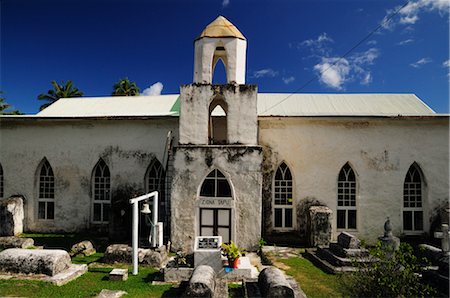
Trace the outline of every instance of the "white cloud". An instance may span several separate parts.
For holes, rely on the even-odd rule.
[[[450,5],[450,0],[411,0],[408,4],[399,11],[398,16],[394,16],[391,20],[387,21],[388,16],[389,16],[400,8],[400,6],[387,10],[387,14],[383,19],[381,24],[383,28],[388,29],[393,29],[397,22],[400,24],[408,25],[412,25],[418,22],[420,19],[419,15],[424,12],[437,12],[441,15],[448,14]]]
[[[292,83],[295,79],[295,77],[291,76],[289,77],[283,77],[282,79],[284,83],[284,84],[288,84]]]
[[[426,64],[430,63],[431,62],[433,61],[429,58],[427,57],[423,57],[425,58],[422,58],[415,62],[410,64],[410,66],[414,67],[415,68],[419,68]]]
[[[163,85],[161,82],[157,82],[155,83],[149,87],[143,90],[144,91],[140,94],[143,96],[157,96],[161,95],[161,91],[163,90]]]
[[[401,41],[397,43],[397,45],[402,46],[402,45],[406,45],[414,42],[414,39],[407,39],[402,41]]]
[[[226,7],[230,4],[230,0],[223,0],[222,3],[222,7]]]
[[[253,76],[251,76],[255,78],[270,77],[274,77],[278,75],[278,72],[273,70],[274,69],[268,68],[267,69],[263,69],[259,70],[253,72]]]
[[[447,60],[442,63],[443,67],[445,67],[450,68],[450,59],[448,60]]]
[[[364,52],[356,53],[346,58],[339,59],[338,57],[334,57],[330,58],[326,57],[322,57],[321,62],[315,65],[314,69],[319,76],[320,82],[333,89],[342,90],[347,82],[358,80],[360,84],[367,85],[372,82],[372,75],[368,67],[374,64],[375,59],[379,56],[379,50],[375,48],[372,48]]]
[[[377,41],[375,40],[371,40],[367,42],[367,45],[376,45],[377,43]]]
[[[301,42],[297,44],[297,48],[304,47],[306,47],[310,49],[313,55],[325,55],[329,54],[331,50],[328,46],[328,44],[332,43],[335,41],[325,32],[321,34],[315,39],[308,39]]]

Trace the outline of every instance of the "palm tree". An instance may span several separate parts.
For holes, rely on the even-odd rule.
[[[5,99],[1,94],[3,94],[2,90],[1,92],[0,90],[0,114],[5,115],[19,115],[23,114],[19,111],[17,110],[12,110],[8,112],[4,111],[6,110],[12,107],[12,106],[5,101]]]
[[[128,78],[123,78],[116,83],[114,84],[113,89],[112,95],[115,96],[139,96],[140,89],[137,86],[135,82],[131,82]]]
[[[79,97],[83,96],[83,92],[77,88],[73,86],[73,82],[69,79],[66,84],[63,80],[60,86],[56,81],[52,81],[51,83],[53,86],[55,88],[47,91],[49,92],[40,94],[37,98],[40,100],[46,100],[50,102],[43,104],[40,108],[41,111],[49,106],[61,98]]]

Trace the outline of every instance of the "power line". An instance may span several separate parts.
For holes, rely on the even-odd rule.
[[[390,16],[386,18],[374,29],[346,52],[338,59],[324,70],[319,73],[319,75],[322,75],[330,69],[336,65],[344,58],[368,39],[376,32],[382,27],[386,24],[394,17],[405,7],[409,4],[411,0],[408,1],[391,14]],[[316,75],[309,80],[293,92],[277,103],[266,109],[261,113],[264,113],[285,101],[286,100],[293,95],[297,93],[314,81],[316,80]]]

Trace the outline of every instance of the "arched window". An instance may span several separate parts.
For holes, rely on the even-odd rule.
[[[93,188],[92,192],[93,196],[93,217],[92,219],[94,223],[108,223],[109,219],[110,207],[111,202],[110,181],[110,172],[108,167],[104,161],[100,159],[94,168],[93,173]]]
[[[2,165],[0,163],[0,198],[3,198],[4,194],[4,178]]]
[[[423,231],[423,209],[422,194],[423,192],[421,171],[417,164],[413,163],[410,167],[407,173],[404,181],[403,194],[403,227],[404,231]]]
[[[146,178],[146,182],[147,192],[158,191],[159,193],[159,197],[160,199],[164,199],[165,177],[165,172],[163,167],[161,163],[155,158],[150,164],[147,170]]]
[[[222,174],[219,170],[215,169],[206,177],[201,187],[200,194],[201,197],[219,197],[223,198],[232,197],[231,188],[226,177]]]
[[[228,59],[226,50],[223,44],[224,43],[219,42],[216,46],[213,57],[212,66],[212,79],[211,81],[216,84],[221,83],[227,82],[227,77]],[[217,71],[219,66],[221,69],[221,72]]]
[[[273,214],[274,218],[273,222],[275,228],[280,228],[291,229],[293,226],[293,181],[292,177],[291,172],[288,166],[283,162],[278,168],[275,175],[274,184]]]
[[[48,161],[44,159],[38,171],[39,175],[39,181],[38,204],[38,219],[50,220],[54,220],[54,200],[55,196],[54,192],[55,186],[55,180],[53,171]]]
[[[339,174],[338,178],[338,182],[337,209],[337,229],[357,229],[357,218],[356,195],[356,177],[355,173],[349,163],[346,163],[342,168]]]
[[[208,129],[209,133],[209,144],[227,144],[227,116],[228,108],[227,104],[223,98],[217,97],[211,103],[209,109],[209,125]]]

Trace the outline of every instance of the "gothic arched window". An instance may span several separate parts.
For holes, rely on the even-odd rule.
[[[273,214],[273,222],[275,228],[284,228],[289,229],[293,227],[293,181],[291,172],[288,166],[283,162],[278,168],[275,175],[274,182]]]
[[[422,192],[423,192],[421,172],[417,164],[413,163],[410,167],[407,173],[404,181],[403,194],[403,227],[404,231],[423,231],[423,211]]]
[[[38,205],[38,219],[50,220],[54,220],[54,200],[55,196],[54,192],[55,188],[55,180],[53,171],[48,161],[44,159],[38,171],[39,175]]]
[[[346,163],[342,168],[339,174],[338,179],[338,186],[337,188],[338,192],[337,197],[337,229],[357,229],[357,218],[356,195],[356,177],[355,173],[349,163]]]
[[[109,219],[110,207],[111,202],[110,181],[110,172],[108,167],[104,161],[100,159],[94,168],[93,173],[93,182],[92,186],[93,202],[93,215],[92,219],[94,223],[108,223]]]
[[[215,169],[207,175],[201,187],[200,194],[201,197],[220,197],[225,198],[232,197],[231,187],[226,177],[219,170]]]
[[[211,103],[209,109],[209,125],[208,129],[209,135],[209,144],[227,144],[228,141],[227,136],[227,116],[228,108],[227,104],[223,98],[217,97]]]

